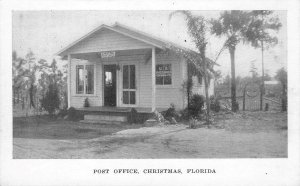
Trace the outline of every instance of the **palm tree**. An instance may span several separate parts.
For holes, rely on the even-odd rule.
[[[278,41],[277,37],[273,35],[271,35],[270,31],[278,31],[282,25],[281,24],[278,18],[272,17],[271,16],[273,12],[274,11],[262,10],[251,11],[251,21],[245,35],[247,43],[248,42],[250,42],[253,47],[257,48],[261,48],[262,60],[262,71],[261,84],[260,105],[260,109],[261,111],[263,106],[264,84],[264,49],[269,47],[270,46],[274,46]]]
[[[182,14],[185,18],[188,30],[188,34],[190,35],[198,50],[199,54],[195,55],[190,55],[188,56],[189,62],[193,64],[204,78],[205,87],[206,107],[207,105],[206,116],[206,122],[209,126],[210,120],[210,101],[208,93],[208,78],[209,80],[208,68],[212,69],[211,68],[211,66],[209,67],[208,61],[206,58],[206,47],[207,45],[206,32],[208,28],[207,26],[208,22],[201,16],[194,16],[190,11],[186,11],[180,10],[182,11],[175,11],[170,14],[169,18],[170,18],[175,14]]]
[[[219,54],[225,49],[228,49],[230,54],[231,64],[231,89],[232,111],[236,112],[238,108],[238,105],[236,101],[236,92],[235,69],[235,55],[236,47],[239,42],[245,38],[245,34],[248,28],[250,20],[250,15],[248,12],[242,11],[235,10],[231,11],[226,11],[220,14],[220,17],[217,19],[212,19],[211,22],[212,26],[211,33],[214,34],[219,37],[225,36],[227,38],[225,43],[224,44],[222,49]]]

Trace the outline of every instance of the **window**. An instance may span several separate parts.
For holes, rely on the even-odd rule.
[[[135,69],[135,65],[124,65],[123,68],[123,104],[136,104],[136,80]]]
[[[86,65],[86,73],[87,71],[86,80],[86,94],[94,94],[94,65]]]
[[[156,65],[156,84],[159,85],[171,85],[172,83],[172,75],[171,64],[160,64]]]
[[[83,94],[84,92],[84,83],[83,72],[84,66],[82,65],[78,65],[76,68],[76,93],[79,94]]]
[[[112,72],[106,71],[105,74],[105,86],[112,86]]]
[[[76,68],[76,94],[85,94],[83,93],[90,94],[94,94],[94,65],[77,65]]]

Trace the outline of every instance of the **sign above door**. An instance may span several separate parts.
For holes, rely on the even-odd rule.
[[[107,51],[103,52],[100,52],[101,56],[101,58],[110,58],[115,57],[116,52],[114,51]]]

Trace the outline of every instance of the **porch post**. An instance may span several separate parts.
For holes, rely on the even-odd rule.
[[[67,92],[68,100],[68,108],[72,107],[70,106],[71,100],[71,76],[70,78],[71,74],[71,56],[72,55],[68,54],[68,69],[67,73],[68,71],[67,78],[67,82],[68,94]]]
[[[156,108],[155,103],[156,105],[156,87],[155,74],[156,60],[155,47],[153,47],[152,50],[152,112],[154,112]]]

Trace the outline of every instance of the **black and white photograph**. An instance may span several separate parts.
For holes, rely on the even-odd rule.
[[[187,10],[178,11],[14,11],[12,15],[13,49],[12,57],[13,67],[13,157],[18,159],[35,158],[85,158],[125,159],[170,158],[287,158],[287,101],[286,28],[286,11],[258,10],[191,11]]]
[[[255,0],[239,4],[236,0],[218,1],[143,1],[134,3],[115,1],[65,1],[47,0],[40,2],[33,0],[23,3],[15,1],[0,0],[0,106],[0,186],[75,185],[244,185],[290,185],[300,185],[300,167],[299,84],[300,8],[300,2],[272,0],[268,3],[259,3]]]

